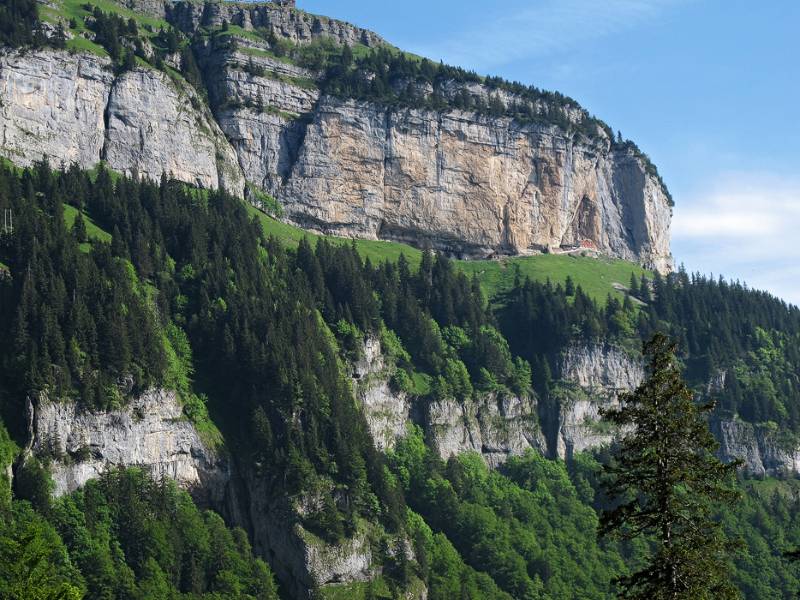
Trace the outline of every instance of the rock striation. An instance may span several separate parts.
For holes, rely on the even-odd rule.
[[[508,118],[494,118],[458,111],[441,113],[416,109],[392,109],[365,102],[322,97],[318,102],[295,161],[282,186],[270,190],[282,199],[289,219],[301,225],[340,235],[424,243],[457,256],[486,257],[501,254],[527,254],[577,247],[586,243],[602,252],[662,270],[670,269],[669,234],[671,209],[660,185],[646,173],[645,165],[632,154],[621,154],[572,138],[554,126],[520,125]],[[270,186],[268,178],[259,183]]]
[[[360,44],[373,47],[386,43],[381,37],[370,31],[340,20],[314,15],[298,10],[281,2],[240,3],[218,2],[208,2],[202,3],[189,0],[180,0],[176,2],[165,2],[157,13],[185,32],[193,32],[200,27],[212,28],[222,26],[225,21],[249,31],[255,29],[295,43],[306,43],[322,38],[330,39],[339,44],[355,45]],[[128,0],[133,3],[144,2],[149,4],[152,0]]]
[[[392,369],[383,356],[379,339],[369,336],[364,342],[361,357],[353,366],[352,380],[355,394],[360,404],[376,448],[383,451],[393,448],[397,440],[405,436],[410,419],[411,399],[404,392],[393,390],[390,384]]]
[[[558,423],[554,446],[550,452],[562,459],[570,457],[574,453],[607,444],[611,441],[614,432],[601,422],[600,413],[601,408],[615,405],[621,393],[633,391],[644,379],[644,370],[640,359],[635,359],[616,347],[603,345],[573,345],[565,350],[562,356],[560,368],[560,380],[554,392],[559,402]]]
[[[710,424],[713,433],[720,444],[718,454],[723,461],[741,460],[743,470],[752,475],[759,477],[769,476],[776,477],[794,476],[800,473],[800,450],[792,442],[781,440],[777,430],[766,425],[757,425],[734,419],[712,419]]]
[[[104,412],[85,412],[74,402],[54,402],[43,393],[29,403],[29,428],[31,432],[30,450],[36,455],[51,457],[50,470],[55,485],[54,494],[58,496],[74,491],[109,468],[124,467],[140,467],[149,471],[157,478],[168,477],[193,493],[204,503],[217,506],[223,504],[230,472],[227,458],[205,444],[191,423],[184,417],[181,405],[174,393],[158,389],[148,391],[135,398],[123,409]]]
[[[240,196],[244,190],[244,179],[235,153],[195,90],[185,82],[175,81],[163,72],[143,67],[116,76],[108,59],[89,54],[72,54],[62,51],[43,50],[22,52],[5,52],[0,55],[0,152],[18,164],[26,166],[44,158],[54,165],[75,163],[84,168],[91,168],[103,159],[113,170],[158,180],[164,172],[184,181],[206,188],[223,187]]]
[[[424,424],[428,437],[444,460],[464,452],[479,452],[490,467],[497,468],[511,456],[519,456],[530,450],[545,453],[546,444],[538,422],[535,399],[489,393],[476,400],[470,399],[462,400],[450,399],[430,402],[425,409]]]

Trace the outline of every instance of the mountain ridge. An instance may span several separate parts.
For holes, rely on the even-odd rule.
[[[4,55],[0,67],[5,103],[0,114],[3,135],[0,152],[23,163],[45,156],[89,168],[102,158],[118,171],[157,179],[163,171],[187,182],[250,196],[250,188],[264,190],[280,200],[285,220],[314,230],[349,237],[403,241],[465,257],[490,257],[582,249],[634,261],[665,273],[673,267],[668,242],[672,200],[651,162],[632,143],[614,139],[607,125],[593,118],[569,98],[397,54],[379,37],[353,25],[270,3],[253,4],[128,2],[125,10],[147,10],[161,30],[144,21],[136,35],[124,34],[120,56],[137,52],[134,64],[123,70],[119,59],[50,50]],[[67,45],[90,38],[98,42],[98,17],[85,11],[84,23],[68,30]],[[165,43],[163,29],[171,23],[182,33]],[[200,71],[193,85],[186,82],[193,62]],[[31,90],[48,100],[31,100]],[[104,123],[92,119],[102,109]],[[60,98],[73,98],[62,109]],[[396,70],[377,79],[376,72]]]

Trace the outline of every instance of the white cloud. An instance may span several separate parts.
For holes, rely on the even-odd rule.
[[[677,200],[673,224],[673,251],[677,260],[685,262],[688,269],[723,274],[728,278],[746,281],[751,287],[767,290],[793,303],[800,305],[800,179],[789,179],[750,173],[737,173],[724,176],[703,191]]]
[[[656,17],[666,8],[678,4],[684,0],[539,0],[532,6],[495,19],[484,24],[478,29],[462,32],[435,45],[417,49],[419,53],[434,58],[441,58],[453,64],[469,65],[482,70],[489,70],[512,61],[544,55],[563,50],[632,28],[644,21]]]

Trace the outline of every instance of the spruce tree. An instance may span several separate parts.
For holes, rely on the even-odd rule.
[[[675,355],[676,346],[664,334],[656,334],[643,348],[648,361],[649,376],[632,394],[622,397],[620,407],[604,411],[604,416],[623,432],[611,461],[604,469],[608,478],[606,485],[608,496],[616,501],[615,507],[601,515],[600,534],[627,539],[642,538],[656,542],[653,552],[644,568],[619,580],[621,598],[657,600],[738,598],[738,593],[730,582],[727,559],[735,544],[727,540],[714,515],[715,503],[731,503],[737,496],[729,485],[738,463],[723,464],[713,455],[717,447],[704,416],[714,405],[698,405],[681,376]]]
[[[87,230],[83,216],[81,212],[79,211],[76,216],[73,226],[73,234],[75,238],[79,243],[83,243],[88,241],[88,235]]]

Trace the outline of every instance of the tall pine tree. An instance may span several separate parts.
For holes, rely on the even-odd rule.
[[[600,529],[602,535],[615,535],[623,539],[644,538],[655,541],[655,548],[644,568],[620,580],[620,597],[641,600],[716,599],[738,598],[738,594],[729,577],[727,559],[734,546],[725,536],[713,515],[716,502],[733,502],[737,494],[728,486],[737,464],[723,464],[714,455],[717,446],[704,417],[713,405],[698,405],[681,376],[675,356],[675,346],[663,333],[657,335],[643,347],[649,366],[649,376],[634,392],[622,398],[620,407],[605,411],[604,416],[619,427],[623,433],[611,462],[604,468],[608,477],[607,491],[610,498],[616,499],[616,507],[602,514]]]

